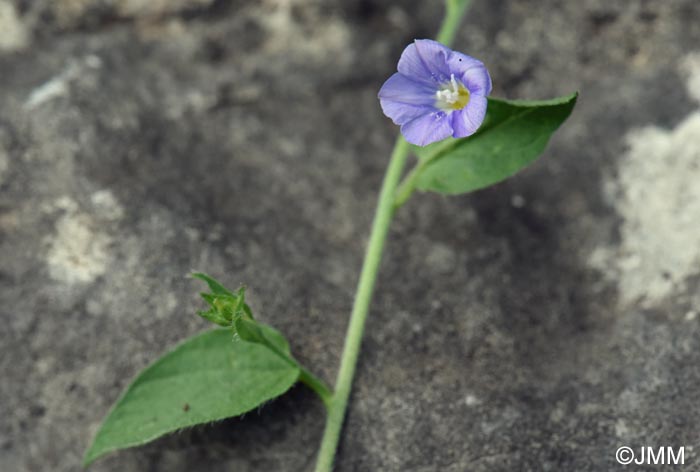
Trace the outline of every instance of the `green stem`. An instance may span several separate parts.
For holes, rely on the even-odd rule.
[[[317,461],[316,472],[326,472],[331,471],[350,394],[366,320],[386,238],[394,211],[394,201],[395,191],[404,169],[409,150],[409,144],[400,136],[396,142],[381,190],[369,241],[346,337],[334,394],[329,407],[326,425]]]
[[[383,182],[374,219],[347,332],[334,392],[327,405],[328,414],[316,465],[315,472],[331,472],[351,391],[353,379],[359,355],[366,320],[388,231],[397,205],[397,190],[409,152],[409,144],[400,136],[395,144]],[[446,15],[436,39],[445,45],[450,45],[455,36],[459,23],[470,1],[466,0],[446,0]]]
[[[440,29],[436,37],[437,41],[446,45],[451,45],[456,35],[457,30],[464,15],[472,0],[446,0],[446,12]]]
[[[299,381],[303,383],[317,393],[322,400],[328,411],[330,407],[331,401],[333,397],[333,392],[327,387],[325,383],[305,368],[300,365],[300,374]]]
[[[418,176],[423,168],[432,160],[426,159],[420,161],[408,174],[401,183],[397,190],[394,205],[394,209],[396,210],[402,206],[410,197],[414,192]]]
[[[429,165],[444,155],[446,151],[452,148],[451,144],[446,146],[442,146],[430,155],[421,157],[418,161],[414,168],[410,171],[399,185],[396,194],[394,206],[395,210],[401,207],[410,197],[413,193],[416,187],[418,178],[423,170]]]

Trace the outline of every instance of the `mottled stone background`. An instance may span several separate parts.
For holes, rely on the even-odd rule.
[[[0,471],[79,471],[81,456],[104,414],[132,377],[170,345],[208,326],[195,316],[200,285],[185,277],[192,268],[208,271],[233,286],[246,282],[255,311],[289,335],[296,355],[332,381],[377,193],[396,129],[381,113],[375,94],[409,40],[434,34],[441,17],[440,1],[338,0],[0,0]],[[697,0],[629,1],[476,0],[456,41],[457,48],[483,59],[492,73],[497,97],[544,98],[581,90],[579,105],[540,161],[514,179],[464,198],[420,195],[398,214],[381,274],[338,462],[337,471],[614,471],[617,446],[685,446],[686,471],[700,467],[700,88],[700,4]],[[300,388],[246,417],[178,433],[139,449],[118,453],[95,464],[94,471],[309,471],[323,424],[322,406],[307,390]]]

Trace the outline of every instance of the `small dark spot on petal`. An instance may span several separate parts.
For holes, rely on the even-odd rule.
[[[190,407],[188,403],[185,403],[182,408],[184,412],[185,412],[189,411]]]

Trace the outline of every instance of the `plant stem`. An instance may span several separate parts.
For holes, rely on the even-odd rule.
[[[462,18],[470,4],[472,0],[446,0],[446,13],[439,31],[436,37],[437,41],[446,45],[451,46]]]
[[[395,196],[394,209],[397,210],[407,201],[414,192],[417,178],[421,170],[431,161],[427,160],[421,160],[407,175],[398,187]]]
[[[443,146],[436,150],[431,155],[425,156],[421,156],[414,168],[410,171],[399,185],[396,192],[395,198],[394,209],[397,210],[411,197],[416,188],[418,178],[424,169],[442,156],[448,150],[452,148],[452,146],[448,144],[447,146]]]
[[[332,391],[327,387],[325,383],[304,367],[297,364],[300,368],[300,372],[299,381],[317,393],[322,400],[327,409],[330,409],[330,406],[333,395]]]
[[[396,205],[397,190],[410,149],[409,144],[400,136],[395,144],[383,182],[379,197],[374,219],[347,332],[334,392],[330,400],[326,403],[328,414],[316,465],[315,472],[331,472],[351,391],[353,379],[359,355],[366,320],[386,239],[394,212],[401,205]],[[446,0],[446,14],[437,37],[438,41],[449,46],[455,37],[458,25],[471,0]]]
[[[382,186],[369,241],[346,337],[334,394],[329,406],[326,425],[316,466],[316,472],[327,472],[331,470],[350,394],[366,320],[386,238],[394,211],[394,195],[403,171],[409,150],[409,144],[400,136],[396,142]]]

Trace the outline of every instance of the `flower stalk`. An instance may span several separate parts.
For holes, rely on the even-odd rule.
[[[437,35],[435,40],[450,47],[453,42],[458,28],[465,13],[471,2],[471,0],[446,0],[446,10],[443,22]]]
[[[315,472],[328,472],[332,470],[351,391],[366,321],[389,228],[395,212],[400,205],[397,205],[397,191],[410,149],[409,144],[403,137],[399,136],[394,146],[381,189],[369,240],[349,323],[334,392],[330,399],[323,399],[327,407],[327,419],[317,459]],[[446,14],[437,37],[438,41],[448,46],[452,43],[461,19],[467,8],[470,0],[446,0]],[[398,203],[404,203],[408,196],[404,194]]]

